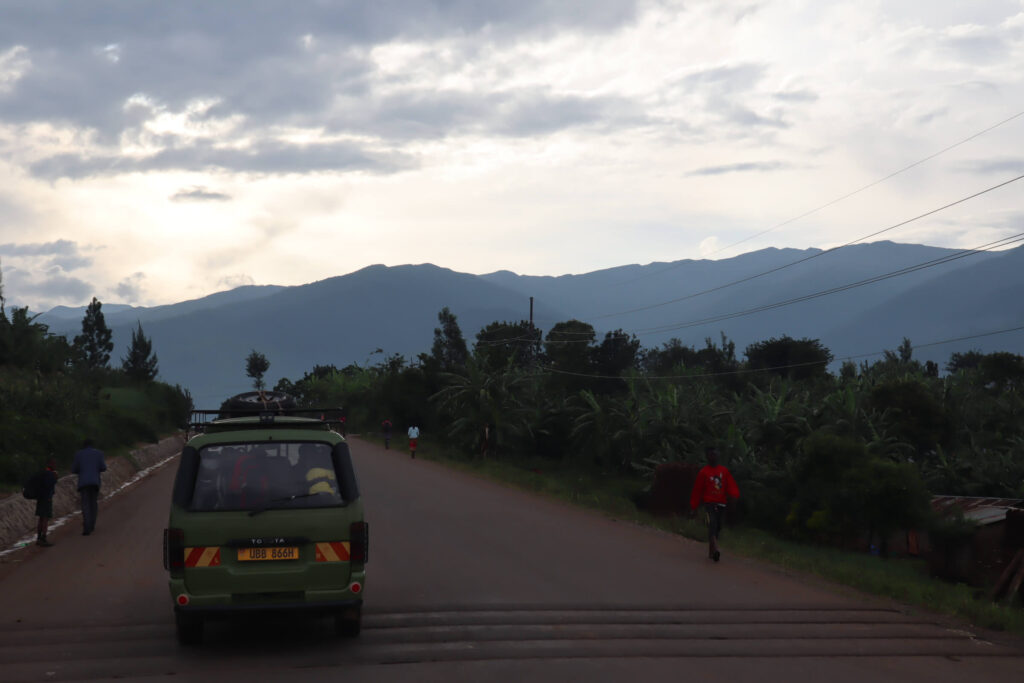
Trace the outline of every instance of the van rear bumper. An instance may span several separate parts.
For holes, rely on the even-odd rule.
[[[174,606],[175,613],[188,616],[212,618],[221,617],[226,618],[233,614],[270,613],[276,614],[289,613],[308,615],[320,615],[325,616],[345,613],[360,609],[363,603],[362,598],[320,602],[284,602],[241,604],[198,605]]]

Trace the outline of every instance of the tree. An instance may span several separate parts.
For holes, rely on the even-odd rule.
[[[950,374],[954,374],[961,370],[970,370],[978,367],[985,356],[980,350],[972,350],[964,352],[953,352],[945,368]]]
[[[797,340],[785,335],[778,338],[774,338],[749,345],[745,351],[749,366],[753,370],[762,370],[798,380],[826,376],[828,364],[832,361],[833,355],[819,340],[806,338]]]
[[[620,328],[606,333],[601,343],[594,348],[592,355],[595,368],[599,374],[610,375],[618,375],[627,370],[637,368],[640,357],[640,343],[635,334],[628,334]]]
[[[602,342],[592,349],[592,362],[597,374],[606,377],[618,377],[629,371],[638,369],[640,358],[640,343],[636,336],[628,334],[620,328],[606,333]],[[597,385],[607,392],[626,390],[626,385],[622,379],[602,379],[597,381]]]
[[[87,369],[93,370],[108,367],[110,354],[113,349],[112,332],[107,326],[102,311],[102,304],[94,297],[88,307],[82,321],[82,333],[74,338],[74,345],[80,364]]]
[[[878,382],[870,391],[869,407],[881,416],[882,423],[888,425],[900,440],[913,446],[921,453],[928,452],[949,438],[951,429],[950,418],[941,400],[929,383],[918,377],[905,377]]]
[[[735,342],[728,339],[724,332],[721,332],[721,347],[716,346],[710,337],[705,337],[705,348],[697,350],[697,363],[709,373],[717,375],[716,380],[719,384],[733,391],[740,391],[746,384],[747,380],[738,373],[739,365],[735,355]]]
[[[667,375],[679,369],[692,368],[699,364],[697,351],[691,346],[686,346],[677,338],[673,337],[659,348],[645,350],[643,357],[642,364],[645,371],[653,375]]]
[[[258,391],[263,391],[264,385],[263,376],[270,367],[270,363],[265,355],[253,349],[246,360],[246,372],[247,376],[253,379],[253,386]]]
[[[844,382],[851,382],[858,377],[858,366],[851,360],[844,360],[840,369],[840,379]]]
[[[997,392],[1001,392],[1010,387],[1019,390],[1024,387],[1024,359],[1021,355],[1008,352],[994,352],[986,355],[982,360],[980,366],[983,381]]]
[[[884,351],[884,362],[892,364],[905,366],[911,364],[913,353],[913,347],[909,338],[904,337],[896,352],[889,350]]]
[[[140,383],[145,383],[154,380],[158,372],[158,358],[152,350],[152,341],[144,335],[140,321],[136,330],[132,334],[131,344],[127,356],[122,359],[122,368],[128,377]]]
[[[572,319],[567,321],[556,323],[549,331],[544,342],[544,352],[553,368],[564,372],[583,373],[590,373],[591,350],[595,337],[595,331],[592,325]]]
[[[510,367],[526,367],[534,361],[540,346],[541,332],[527,321],[521,321],[514,323],[494,321],[477,333],[474,348],[474,354],[487,370],[494,372],[505,370]]]
[[[550,386],[559,388],[565,393],[575,393],[581,389],[593,386],[592,354],[595,331],[590,324],[573,319],[554,324],[546,335],[544,346],[544,355],[548,362],[551,375],[548,380]]]
[[[5,310],[0,310],[0,365],[9,364],[15,367],[29,369],[46,374],[57,372],[65,368],[69,360],[75,354],[64,336],[50,334],[47,325],[35,322],[38,315],[30,315],[27,307],[13,307],[9,319]]]
[[[468,356],[467,346],[456,317],[446,305],[438,314],[438,320],[441,326],[434,329],[434,338],[431,355],[443,371],[450,372],[464,367]]]

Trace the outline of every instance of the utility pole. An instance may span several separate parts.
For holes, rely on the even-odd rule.
[[[530,303],[529,314],[529,323],[530,345],[533,347],[530,354],[530,362],[531,366],[535,366],[540,352],[540,347],[539,340],[535,340],[535,335],[533,317],[534,301],[534,297],[530,295],[529,299]]]

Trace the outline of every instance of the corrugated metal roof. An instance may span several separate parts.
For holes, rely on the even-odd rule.
[[[986,525],[1005,521],[1007,514],[1007,510],[1024,508],[1024,499],[993,498],[958,496],[933,496],[931,503],[934,510],[940,513],[951,513],[955,510],[961,511],[965,519],[971,520],[980,525]]]

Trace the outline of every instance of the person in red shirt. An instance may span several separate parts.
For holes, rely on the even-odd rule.
[[[695,511],[699,505],[704,505],[706,514],[705,519],[708,527],[709,547],[709,557],[718,563],[720,554],[718,547],[718,539],[721,530],[722,518],[728,498],[739,498],[739,489],[732,475],[726,467],[718,464],[718,453],[716,448],[708,447],[705,452],[708,464],[698,472],[691,495],[690,508]]]

